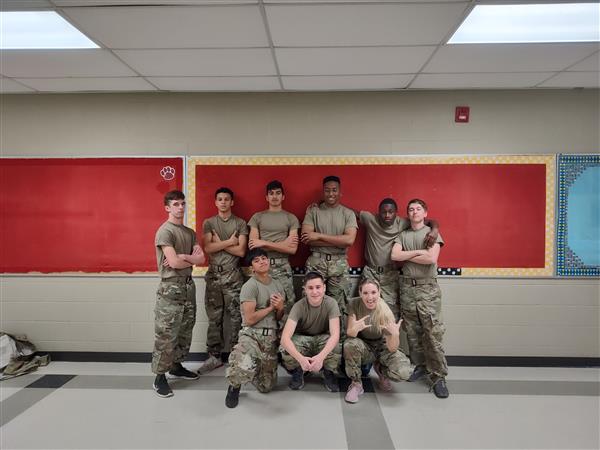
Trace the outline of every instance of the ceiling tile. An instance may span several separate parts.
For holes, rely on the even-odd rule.
[[[475,73],[453,74],[422,74],[417,76],[415,80],[411,83],[410,88],[425,89],[458,89],[481,88],[533,88],[541,81],[551,76],[553,72],[527,72],[525,73]]]
[[[558,74],[554,77],[539,85],[538,87],[576,88],[578,87],[587,88],[600,88],[600,72],[595,71],[593,72],[563,72]]]
[[[35,9],[47,9],[54,8],[50,1],[44,0],[2,0],[0,3],[0,11],[22,10]]]
[[[449,3],[445,4],[387,4],[365,5],[352,4],[338,5],[279,5],[265,6],[274,45],[280,47],[354,46],[371,45],[418,45],[425,44],[436,45],[457,26],[468,3]]]
[[[70,17],[82,32],[112,49],[143,48],[147,49],[176,48],[245,47],[268,47],[268,40],[259,6],[246,5],[246,6],[208,7],[105,7],[67,8],[63,11]]]
[[[166,77],[181,76],[261,76],[276,75],[276,72],[270,49],[189,49],[187,50],[122,50],[114,52],[122,59],[141,74],[145,76],[162,76]]]
[[[151,77],[147,79],[161,90],[178,91],[279,91],[281,88],[277,77]]]
[[[590,54],[598,48],[598,44],[592,43],[568,43],[564,44],[553,43],[549,44],[476,44],[446,45],[440,48],[423,70],[426,73],[452,73],[481,72],[556,71],[561,70]]]
[[[275,50],[278,63],[282,75],[338,75],[361,74],[365,75],[415,73],[425,62],[436,47],[385,47],[351,48],[288,48]]]
[[[361,75],[356,76],[286,76],[282,78],[284,89],[293,90],[326,90],[330,91],[335,90],[366,90],[389,89],[400,89],[405,87],[415,75],[373,75],[369,76]]]
[[[569,71],[600,71],[600,53],[596,51],[596,53],[580,62],[574,65],[567,70]]]
[[[1,50],[0,55],[0,66],[1,74],[10,77],[80,77],[93,76],[97,77],[132,76],[136,74],[107,50],[75,50]]]
[[[0,77],[0,93],[16,93],[35,92],[34,90],[19,83],[11,79]]]
[[[58,6],[90,6],[133,5],[163,5],[168,4],[169,6],[188,5],[207,5],[252,4],[258,3],[258,0],[166,0],[99,0],[52,0]]]
[[[140,91],[157,90],[141,77],[112,77],[102,78],[90,77],[88,78],[20,78],[17,80],[40,91],[53,92],[101,91]]]

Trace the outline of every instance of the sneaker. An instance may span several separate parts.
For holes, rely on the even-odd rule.
[[[381,369],[381,365],[379,363],[375,363],[374,365],[374,369],[377,374],[379,378],[379,386],[382,391],[389,392],[393,390],[391,382],[383,373]]]
[[[238,405],[239,399],[240,387],[235,388],[231,385],[229,385],[225,401],[225,405],[229,408],[234,408]]]
[[[198,374],[188,370],[179,363],[175,363],[173,367],[168,373],[169,377],[172,378],[192,380],[195,380],[199,378]]]
[[[350,385],[345,396],[345,401],[349,403],[357,403],[360,397],[364,392],[364,390],[361,382],[353,381]]]
[[[303,388],[304,386],[304,373],[301,367],[298,367],[291,371],[292,379],[289,384],[289,388],[293,390],[299,390]]]
[[[408,380],[408,382],[414,382],[418,380],[424,376],[427,372],[425,366],[421,365],[416,365],[412,373]]]
[[[339,392],[339,384],[337,378],[333,372],[329,370],[325,369],[323,369],[324,384],[326,389],[330,392]]]
[[[449,392],[447,388],[446,383],[444,378],[439,378],[432,386],[430,390],[433,390],[434,394],[437,398],[446,398],[449,396]]]
[[[172,391],[164,374],[161,374],[156,376],[153,387],[159,397],[166,398],[171,397],[174,395]]]
[[[203,365],[199,368],[198,373],[200,375],[202,375],[212,371],[213,370],[222,366],[223,366],[223,363],[220,357],[216,357],[215,355],[210,354],[208,358],[205,361]]]

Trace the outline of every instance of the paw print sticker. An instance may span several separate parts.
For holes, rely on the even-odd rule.
[[[175,169],[169,166],[165,166],[160,170],[160,174],[164,180],[169,181],[173,180],[175,177]]]

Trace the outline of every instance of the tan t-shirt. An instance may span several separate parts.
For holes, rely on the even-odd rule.
[[[192,272],[192,267],[181,269],[175,269],[163,266],[165,259],[164,253],[162,249],[163,246],[169,246],[174,248],[177,254],[191,254],[196,241],[196,236],[194,230],[183,225],[179,225],[166,221],[158,229],[155,236],[155,243],[158,271],[161,278],[166,278],[178,276],[189,276]]]
[[[404,250],[409,251],[426,249],[424,242],[425,237],[432,228],[425,226],[416,231],[409,229],[402,231],[400,235],[402,248]],[[402,268],[403,277],[418,279],[427,278],[437,278],[437,264],[432,264],[428,265],[405,261]],[[436,242],[443,246],[444,242],[440,234]]]
[[[285,292],[282,285],[276,280],[272,279],[269,284],[264,284],[258,280],[253,276],[242,286],[240,294],[240,303],[251,301],[256,301],[256,310],[268,308],[271,295],[277,293],[281,294],[285,301]],[[268,328],[277,329],[278,327],[275,310],[252,326],[254,328]],[[242,307],[241,311],[243,324],[248,327],[244,315],[244,311]]]
[[[248,223],[249,226],[257,229],[261,240],[272,242],[282,242],[288,237],[291,230],[300,228],[299,221],[295,215],[286,211],[271,211],[265,210],[254,214]],[[270,258],[286,258],[290,255],[276,251],[269,250],[267,253]]]
[[[354,314],[357,320],[359,320],[366,316],[372,316],[373,311],[368,309],[364,304],[360,297],[355,297],[350,299],[348,313],[349,316]],[[368,327],[358,333],[358,337],[362,339],[369,340],[375,340],[383,338],[383,331],[375,332],[372,327]],[[367,325],[371,323],[370,318],[366,320]]]
[[[237,236],[248,235],[247,223],[242,219],[232,214],[227,220],[222,219],[218,214],[205,220],[203,226],[203,234],[212,233],[214,230],[221,240],[228,240],[234,232],[237,232]],[[220,251],[209,255],[209,260],[210,264],[227,266],[232,265],[237,266],[240,258],[225,251],[224,249]]]
[[[325,295],[322,302],[319,306],[311,306],[307,299],[303,298],[294,304],[289,314],[288,319],[297,323],[295,334],[299,334],[313,336],[323,334],[329,334],[329,320],[333,318],[340,317],[340,311],[336,300],[329,296]]]
[[[329,235],[343,235],[346,229],[353,228],[358,228],[356,217],[352,210],[340,204],[332,208],[324,204],[320,204],[318,207],[314,207],[309,210],[304,218],[303,225],[312,225],[315,231],[321,233]],[[332,254],[345,254],[348,248],[321,246],[310,247],[311,252],[322,252]]]
[[[393,223],[388,226],[383,225],[378,217],[371,213],[366,211],[360,211],[360,222],[365,227],[366,231],[365,249],[364,253],[367,265],[374,267],[381,267],[392,266],[391,255],[392,246],[396,243],[400,243],[400,232],[411,225],[407,219],[396,217]]]

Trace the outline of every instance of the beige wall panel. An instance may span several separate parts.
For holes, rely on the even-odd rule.
[[[457,325],[490,325],[549,326],[576,326],[599,327],[600,308],[591,306],[531,306],[503,305],[505,306],[487,305],[446,305],[443,309],[444,323],[450,328]]]
[[[581,306],[599,307],[600,303],[600,282],[596,279],[503,279],[477,279],[445,278],[440,280],[444,304],[461,305],[506,305]]]
[[[598,282],[594,280],[521,280],[515,285],[516,280],[476,280],[443,278],[441,282],[444,295],[444,313],[448,330],[445,338],[448,355],[581,356],[600,357],[598,326]],[[150,351],[153,338],[153,291],[157,280],[151,277],[131,277],[123,278],[87,277],[83,279],[68,277],[1,277],[1,281],[10,281],[8,290],[6,283],[2,283],[2,329],[8,332],[25,333],[44,351]],[[204,351],[207,324],[203,301],[203,279],[196,279],[198,290],[198,304],[197,323],[194,330],[193,351]],[[87,292],[94,292],[95,299],[81,302],[80,288],[66,289],[74,279],[77,285],[84,282]],[[113,298],[129,298],[128,303],[116,303]],[[28,291],[26,303],[20,298],[23,291]],[[56,302],[57,290],[62,294],[62,301]],[[105,295],[106,303],[98,300]]]
[[[323,93],[232,93],[228,94],[182,93],[17,95],[2,95],[2,148],[6,156],[57,156],[142,155],[289,154],[354,154],[525,153],[598,152],[599,92],[596,88],[584,90],[369,92]],[[454,108],[459,105],[471,106],[471,123],[454,124]]]
[[[0,293],[4,300],[32,301],[37,302],[40,298],[45,301],[68,302],[95,302],[110,303],[137,302],[144,303],[149,302],[153,304],[158,283],[157,276],[123,276],[119,277],[97,276],[58,277],[52,276],[33,276],[23,278],[19,277],[8,276],[0,278]]]

